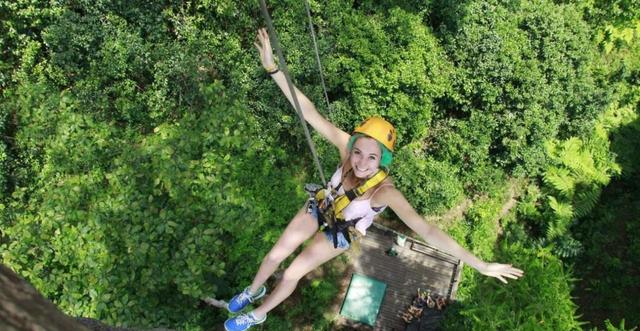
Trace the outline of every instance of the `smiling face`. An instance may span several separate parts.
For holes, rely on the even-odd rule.
[[[381,151],[377,141],[375,139],[367,137],[359,137],[354,143],[350,155],[350,163],[356,177],[361,178],[368,178],[374,175],[379,170]]]

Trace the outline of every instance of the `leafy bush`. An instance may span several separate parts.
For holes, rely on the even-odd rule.
[[[623,318],[620,322],[618,328],[614,325],[607,319],[605,322],[605,330],[608,331],[623,331],[627,330],[630,331],[634,331],[638,328],[636,327],[632,327],[634,328],[628,329],[625,325],[625,321]],[[597,331],[597,328],[594,328],[593,331]]]
[[[17,1],[5,2],[0,3],[0,15],[3,17],[0,21],[0,53],[0,88],[4,91],[5,88],[14,85],[16,80],[13,76],[23,61],[24,53],[30,51],[29,45],[39,40],[39,35],[43,28],[51,24],[59,14],[59,8],[49,1],[35,0],[15,0]]]
[[[554,252],[562,257],[575,257],[582,249],[582,245],[572,237],[569,231],[571,225],[591,212],[600,198],[602,190],[609,182],[611,177],[620,173],[621,169],[614,161],[614,157],[609,150],[608,132],[604,125],[614,113],[609,112],[600,118],[591,136],[584,141],[574,137],[562,142],[547,141],[546,146],[548,158],[550,162],[543,176],[544,184],[541,191],[531,186],[519,206],[520,214],[524,220],[529,220],[535,228],[532,234],[540,239],[539,243],[545,245],[554,244]]]
[[[129,132],[117,132],[114,127],[77,112],[78,103],[64,97],[57,109],[41,109],[31,114],[31,119],[55,118],[56,122],[50,131],[32,130],[25,126],[18,134],[24,149],[41,141],[42,166],[31,170],[34,176],[31,193],[13,201],[14,222],[5,232],[9,242],[3,246],[3,261],[28,279],[43,293],[70,314],[97,318],[118,325],[156,326],[161,325],[184,325],[195,315],[203,323],[211,319],[194,312],[199,298],[206,296],[228,296],[252,277],[262,256],[276,240],[278,232],[300,202],[296,178],[286,171],[275,171],[274,157],[283,157],[280,150],[258,138],[255,121],[245,116],[247,109],[229,100],[221,86],[212,86],[201,90],[208,103],[203,111],[185,116],[178,123],[160,125],[151,135],[139,137]],[[279,194],[275,196],[264,187],[271,187],[274,180],[280,183]]]
[[[450,75],[452,67],[431,31],[422,22],[423,14],[410,13],[397,7],[386,12],[368,15],[364,12],[348,9],[341,12],[337,11],[327,19],[334,30],[328,36],[335,49],[329,54],[325,64],[332,101],[332,111],[329,116],[340,126],[351,130],[353,125],[372,115],[380,115],[390,120],[397,127],[399,136],[397,143],[401,146],[423,138],[426,134],[433,114],[433,100],[445,94],[451,87]]]
[[[589,130],[591,122],[606,105],[607,90],[597,81],[598,64],[595,60],[595,47],[589,41],[589,28],[575,7],[550,1],[527,2],[479,1],[472,0],[459,2],[440,1],[435,3],[432,22],[442,35],[445,48],[457,68],[455,75],[455,93],[440,100],[444,110],[442,127],[454,129],[448,119],[462,119],[468,121],[471,127],[462,133],[463,140],[484,142],[483,146],[494,162],[516,174],[538,175],[547,163],[542,142],[549,138],[566,138]],[[440,140],[440,145],[446,145],[446,141]]]
[[[638,260],[640,256],[640,227],[637,221],[640,214],[640,206],[637,199],[640,179],[638,175],[637,165],[624,162],[624,176],[613,180],[603,191],[602,195],[592,212],[572,227],[572,233],[584,246],[584,253],[575,259],[576,275],[581,278],[575,291],[576,300],[580,305],[580,312],[595,326],[601,328],[606,326],[605,319],[616,321],[626,320],[631,326],[636,326],[640,323],[636,313],[640,308],[635,298],[638,288],[635,284],[639,281],[637,271]],[[637,128],[638,119],[625,125],[628,119],[617,117],[621,126],[611,132],[614,149],[621,160],[628,160],[637,156],[626,154],[633,149],[617,149],[615,143],[623,140],[632,139],[637,142],[640,132]]]
[[[435,159],[452,164],[459,168],[459,177],[463,184],[466,193],[470,196],[491,192],[497,189],[504,183],[505,171],[491,160],[491,146],[492,140],[490,132],[490,127],[481,123],[482,119],[473,115],[468,121],[457,119],[437,120],[434,124],[429,135],[423,143],[427,153]]]
[[[607,188],[600,203],[591,215],[585,218],[572,229],[576,239],[584,244],[584,253],[576,259],[576,275],[581,279],[575,291],[576,300],[580,305],[580,311],[594,326],[603,327],[604,320],[618,321],[625,319],[631,327],[640,323],[636,313],[640,307],[634,298],[638,291],[638,281],[637,266],[640,255],[640,227],[637,222],[640,208],[636,198],[638,190],[637,177],[634,183],[615,182]]]
[[[0,185],[6,193],[0,202],[1,258],[70,314],[98,318],[112,324],[201,330],[221,322],[227,315],[197,308],[201,296],[227,297],[249,283],[263,255],[277,239],[286,223],[302,201],[301,183],[315,177],[300,126],[289,104],[259,65],[252,43],[258,26],[263,25],[256,3],[226,0],[209,2],[85,1],[61,2],[21,0],[0,3],[0,100]],[[595,4],[544,1],[518,3],[499,0],[358,2],[339,0],[310,3],[332,104],[325,108],[302,2],[289,0],[272,3],[270,9],[295,82],[328,117],[348,132],[368,115],[384,115],[398,127],[400,136],[393,173],[398,185],[422,214],[442,213],[467,195],[484,196],[448,232],[480,257],[520,261],[527,274],[512,293],[496,290],[496,297],[482,298],[494,283],[467,268],[459,294],[465,301],[462,315],[480,318],[450,323],[475,328],[509,325],[574,327],[575,318],[565,296],[566,275],[548,249],[538,248],[536,239],[553,233],[556,253],[576,251],[575,240],[567,234],[569,209],[573,218],[588,213],[605,177],[613,174],[606,136],[613,133],[611,149],[616,152],[624,178],[635,178],[638,87],[638,47],[617,19],[635,16],[630,2],[612,1]],[[546,177],[546,187],[531,186],[519,207],[519,222],[511,222],[506,233],[531,248],[509,245],[496,252],[498,229],[495,221],[503,200],[500,194],[507,174]],[[330,276],[302,290],[300,300],[320,305],[310,313],[297,307],[269,316],[268,328],[292,328],[300,320],[316,329],[331,329],[331,319],[321,310],[336,292]],[[334,170],[338,157],[334,148],[314,135],[327,176]],[[599,18],[609,2],[631,11]],[[538,295],[549,296],[556,290],[559,300],[547,306]],[[524,313],[509,319],[505,311],[520,304]],[[592,125],[609,104],[601,127]],[[543,141],[554,141],[555,152],[547,153]],[[594,32],[583,20],[582,13],[600,30]],[[597,45],[604,51],[602,61],[595,56]],[[529,283],[529,277],[551,286]],[[590,238],[586,231],[575,238]]]
[[[546,249],[537,250],[529,249],[517,244],[502,243],[496,254],[496,259],[507,261],[525,270],[525,276],[506,285],[493,278],[479,276],[476,284],[471,290],[465,300],[450,306],[447,310],[443,326],[447,330],[579,330],[581,325],[576,314],[576,305],[572,302],[570,292],[571,275],[564,268],[561,261]]]
[[[487,261],[493,261],[501,223],[505,223],[500,218],[500,214],[504,201],[505,191],[508,189],[506,185],[499,190],[492,192],[492,194],[476,199],[473,204],[467,211],[463,219],[456,220],[446,229],[447,233],[459,243],[473,254],[482,260]],[[468,266],[462,269],[461,281],[455,299],[465,302],[479,281],[480,278],[484,277]]]
[[[611,69],[608,73],[608,79],[615,88],[614,98],[602,120],[603,127],[610,133],[611,143],[611,149],[616,155],[616,161],[622,169],[622,176],[627,179],[634,176],[638,169],[636,165],[640,163],[638,144],[634,143],[640,131],[639,109],[640,99],[640,37],[638,37],[640,26],[632,30],[626,31],[624,41],[616,38],[610,41],[617,47],[606,48],[608,65]]]
[[[8,129],[9,124],[7,122],[8,116],[8,112],[5,112],[3,108],[2,109],[3,104],[0,104],[0,138],[0,159],[0,204],[2,203],[8,190],[7,185],[7,180],[10,174],[9,163],[9,157],[7,149],[6,137],[11,137],[11,135],[7,134],[9,130]]]
[[[600,25],[611,24],[622,27],[626,26],[633,25],[640,19],[640,5],[638,2],[630,0],[601,0],[603,1],[585,2],[585,6],[584,10],[589,21],[596,25]]]
[[[394,161],[394,165],[393,170],[395,182],[398,188],[404,193],[411,204],[422,215],[436,214],[444,211],[452,207],[460,201],[463,197],[463,187],[456,175],[457,172],[454,166],[445,162],[437,161],[432,158],[423,156],[412,151],[411,146],[407,146],[398,152]]]

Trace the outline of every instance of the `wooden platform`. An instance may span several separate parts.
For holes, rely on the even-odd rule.
[[[403,248],[396,247],[398,256],[387,256],[386,251],[394,245],[397,233],[376,224],[367,230],[367,234],[360,243],[361,249],[359,254],[352,254],[352,260],[354,271],[387,283],[387,289],[374,330],[383,330],[398,331],[405,330],[406,326],[400,316],[411,303],[416,294],[418,288],[430,291],[435,294],[444,295],[450,299],[454,298],[463,264],[457,258],[411,238],[408,238]]]

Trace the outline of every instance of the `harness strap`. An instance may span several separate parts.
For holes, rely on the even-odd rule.
[[[352,201],[356,199],[357,197],[362,196],[365,192],[381,183],[381,182],[385,180],[388,175],[384,170],[380,170],[373,176],[360,186],[351,190],[345,192],[345,194],[340,196],[336,198],[334,202],[334,206],[335,214],[338,219],[344,219],[342,212],[348,205]]]
[[[362,195],[370,189],[378,185],[384,181],[388,175],[385,171],[381,170],[368,179],[361,185],[334,199],[332,193],[327,189],[323,189],[316,185],[305,185],[305,189],[314,201],[318,209],[318,224],[321,229],[330,231],[334,244],[334,248],[337,248],[338,242],[338,233],[342,233],[349,244],[351,244],[351,238],[349,232],[350,227],[354,227],[362,217],[346,220],[342,212],[349,204],[353,200]],[[342,181],[336,188],[337,191],[342,186]]]
[[[359,217],[354,219],[346,221],[336,222],[332,228],[330,229],[332,233],[334,248],[337,248],[338,241],[337,237],[338,233],[342,233],[346,241],[351,245],[351,240],[349,232],[349,227],[355,227],[356,223],[363,217]]]

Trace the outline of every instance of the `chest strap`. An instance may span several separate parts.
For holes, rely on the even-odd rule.
[[[345,194],[337,197],[333,202],[334,206],[334,211],[336,218],[340,219],[344,219],[342,212],[349,204],[352,201],[361,196],[369,190],[379,184],[387,178],[388,174],[384,171],[380,169],[375,175],[370,178],[364,183],[358,187],[351,190],[345,192]]]

